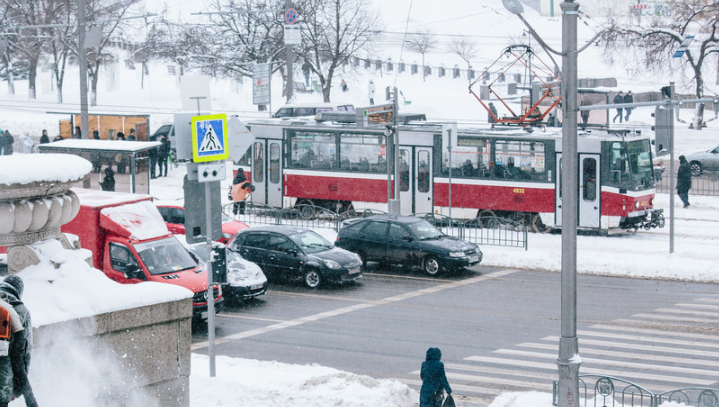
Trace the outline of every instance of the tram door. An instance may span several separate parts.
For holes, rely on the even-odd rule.
[[[600,172],[600,157],[596,154],[580,154],[579,173],[579,227],[600,228],[600,215],[601,217],[600,206],[601,190],[598,176]]]
[[[252,150],[251,183],[255,186],[255,190],[250,199],[256,203],[260,203],[275,207],[282,207],[282,175],[281,144],[281,140],[259,140],[253,143]]]
[[[401,214],[424,213],[431,213],[433,209],[431,169],[432,160],[430,148],[418,147],[413,149],[407,148],[400,148],[400,190]]]
[[[600,205],[601,189],[598,180],[600,160],[599,155],[593,154],[579,154],[579,192],[578,215],[578,227],[596,228],[600,228]],[[562,183],[562,154],[557,154],[557,173],[555,189],[555,223],[557,227],[562,227],[562,195],[561,191]]]

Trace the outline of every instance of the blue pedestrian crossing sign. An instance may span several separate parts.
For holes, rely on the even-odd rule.
[[[192,131],[193,162],[202,162],[224,160],[229,158],[227,123],[227,118],[225,114],[218,114],[216,115],[194,116],[191,121]]]

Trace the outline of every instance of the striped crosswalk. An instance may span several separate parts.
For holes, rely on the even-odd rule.
[[[630,318],[617,319],[609,323],[597,324],[577,331],[582,361],[579,375],[586,374],[617,377],[637,384],[656,393],[680,388],[695,387],[719,389],[719,295],[701,297],[690,303],[678,303],[669,308],[658,308],[650,312],[637,313]],[[448,378],[453,387],[458,405],[478,407],[489,405],[496,396],[504,392],[529,391],[552,392],[552,382],[557,379],[558,336],[549,336],[530,342],[514,344],[509,348],[497,349],[488,354],[467,356],[462,363],[444,363]],[[420,376],[418,370],[399,380],[418,388],[422,382],[411,378]]]

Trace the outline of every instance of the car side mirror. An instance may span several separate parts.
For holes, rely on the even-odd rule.
[[[402,239],[408,242],[412,242],[414,240],[412,236],[403,236]]]
[[[126,268],[124,275],[126,279],[134,279],[141,278],[142,272],[141,268],[137,265],[133,264],[129,264]]]

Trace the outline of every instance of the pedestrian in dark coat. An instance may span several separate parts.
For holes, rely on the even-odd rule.
[[[102,182],[100,184],[102,190],[105,191],[115,191],[115,184],[116,182],[114,176],[114,171],[109,167],[105,169],[105,175]]]
[[[623,104],[624,102],[624,96],[623,91],[619,91],[619,93],[614,97],[613,102],[615,104]],[[620,119],[620,123],[622,123],[623,115],[623,108],[618,108],[616,109],[617,113],[613,119],[613,123],[616,121],[617,117]]]
[[[582,110],[580,114],[582,121],[582,129],[586,129],[590,115],[590,111],[586,110]],[[587,95],[584,95],[580,104],[580,106],[589,106],[592,104],[591,101]]]
[[[135,131],[134,127],[133,129],[130,129],[130,132],[128,138],[127,136],[127,141],[135,141],[137,140],[135,132]]]
[[[441,357],[441,350],[433,347],[428,349],[426,353],[426,360],[422,363],[420,375],[422,380],[422,385],[420,391],[420,407],[441,407],[443,399],[443,392],[445,389],[449,395],[453,392],[447,380],[443,363],[440,361]]]
[[[631,90],[626,93],[623,99],[623,103],[633,103],[633,96]],[[628,107],[624,109],[626,113],[625,120],[626,121],[628,121],[630,117],[631,111],[632,113],[632,108]]]
[[[24,289],[24,283],[18,275],[11,275],[6,277],[0,285],[0,301],[9,305],[13,308],[13,312],[21,326],[22,330],[15,332],[11,340],[10,354],[2,359],[9,359],[11,367],[11,372],[7,371],[7,360],[0,362],[0,382],[2,382],[2,389],[0,389],[0,406],[7,406],[6,401],[9,389],[12,398],[17,398],[22,395],[25,399],[26,406],[34,407],[38,405],[27,376],[29,367],[32,343],[32,326],[30,312],[21,300]],[[12,382],[8,389],[7,384],[8,377],[9,372]]]
[[[682,154],[679,158],[680,163],[677,176],[677,183],[676,187],[678,196],[679,196],[683,203],[683,207],[686,208],[690,206],[688,199],[688,192],[691,187],[691,167],[687,160]]]
[[[40,144],[46,144],[50,142],[48,134],[46,129],[42,129],[42,134],[40,138]]]
[[[161,144],[157,151],[157,157],[158,167],[159,171],[158,176],[163,176],[163,167],[165,171],[164,176],[167,177],[168,167],[168,158],[170,151],[170,143],[168,139],[166,134],[162,134],[160,139]]]
[[[12,155],[14,151],[14,138],[7,129],[2,134],[0,141],[0,150],[2,150],[2,155]]]
[[[489,103],[489,108],[490,112],[488,114],[488,123],[490,123],[492,128],[494,128],[496,121],[497,116],[498,118],[498,113],[496,108],[492,102]]]

